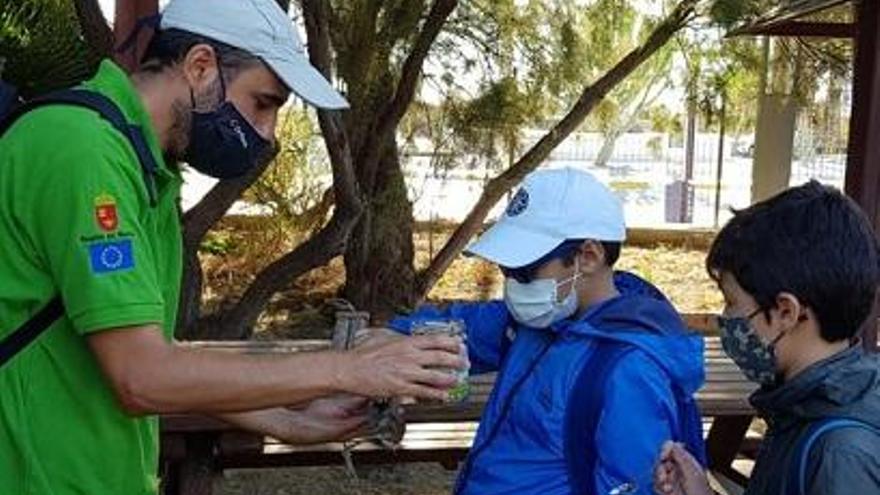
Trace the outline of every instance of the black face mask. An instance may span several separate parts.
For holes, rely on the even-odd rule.
[[[192,122],[189,145],[184,157],[188,164],[203,174],[220,179],[233,179],[245,175],[259,163],[268,157],[271,149],[271,143],[262,137],[232,103],[227,100],[222,71],[219,75],[224,100],[215,110],[206,112],[195,111],[195,100],[191,89],[192,109]]]

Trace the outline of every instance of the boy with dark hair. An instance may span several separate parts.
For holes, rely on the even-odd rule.
[[[878,288],[878,243],[867,219],[853,202],[834,189],[813,181],[740,211],[719,233],[707,257],[707,268],[725,296],[725,311],[719,321],[724,349],[750,379],[762,385],[750,401],[769,425],[746,494],[857,494],[880,493],[880,363],[876,356],[866,355],[856,336],[869,314]],[[711,493],[702,470],[677,444],[666,444],[654,476],[657,493],[696,495]]]

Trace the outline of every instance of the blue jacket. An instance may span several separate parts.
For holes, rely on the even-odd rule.
[[[702,451],[701,424],[691,395],[704,384],[703,338],[688,331],[677,312],[658,290],[633,274],[617,273],[614,280],[621,296],[593,306],[578,317],[560,322],[547,329],[535,329],[519,325],[501,302],[454,304],[442,310],[426,306],[408,317],[394,319],[389,326],[405,334],[416,320],[461,319],[466,325],[472,374],[500,371],[485,410],[471,452],[460,473],[455,493],[472,494],[550,494],[593,493],[604,495],[629,483],[631,489],[622,493],[651,494],[652,472],[662,443],[667,440],[687,441]],[[593,432],[596,460],[592,487],[574,489],[566,460],[566,417],[568,405],[582,403],[573,400],[575,383],[591,383],[577,380],[591,354],[601,340],[630,343],[634,349],[621,357],[607,377],[599,422]],[[702,459],[703,451],[694,453]]]

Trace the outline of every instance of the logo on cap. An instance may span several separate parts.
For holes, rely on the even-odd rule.
[[[510,217],[514,217],[520,215],[528,208],[529,200],[529,193],[522,187],[515,195],[510,202],[506,210],[506,214]]]

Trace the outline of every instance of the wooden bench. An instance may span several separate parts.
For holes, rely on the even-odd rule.
[[[313,446],[293,446],[237,429],[220,421],[198,415],[169,415],[161,418],[162,463],[167,495],[199,495],[211,493],[212,478],[218,471],[229,468],[247,468],[293,466],[337,465],[343,463],[342,444],[332,443]],[[399,449],[389,450],[368,443],[357,446],[351,453],[355,465],[410,462],[438,462],[453,470],[464,459],[473,440],[481,413],[494,383],[494,373],[471,378],[471,395],[465,403],[444,405],[413,405],[406,408],[407,430]],[[723,354],[718,337],[714,335],[714,321],[705,315],[689,315],[687,319],[690,327],[706,332],[706,385],[696,394],[703,416],[714,418],[708,430],[707,447],[711,461],[710,468],[742,484],[747,480],[730,466],[740,451],[753,416],[753,411],[747,399],[756,386],[748,382],[733,362]],[[200,342],[188,344],[197,347],[248,353],[285,353],[329,349],[329,341],[247,342]]]

